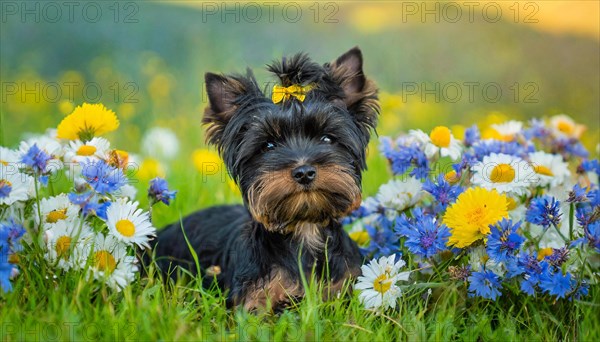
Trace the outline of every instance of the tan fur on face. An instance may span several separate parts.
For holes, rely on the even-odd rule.
[[[309,235],[318,230],[318,226],[326,226],[331,218],[338,218],[355,209],[360,203],[361,196],[359,188],[349,171],[337,165],[317,167],[317,175],[309,190],[298,184],[291,178],[291,170],[295,167],[266,173],[248,190],[247,198],[250,211],[254,219],[261,223],[269,230],[287,232],[305,232]],[[337,208],[331,203],[330,198],[343,198],[350,202],[346,208]],[[311,237],[306,239],[316,243],[315,239]]]

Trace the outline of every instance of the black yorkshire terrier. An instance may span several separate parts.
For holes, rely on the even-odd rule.
[[[217,206],[196,212],[183,219],[183,229],[198,258],[205,285],[209,287],[215,277],[220,288],[228,291],[228,306],[243,305],[246,309],[279,308],[288,303],[290,298],[301,298],[303,294],[301,272],[309,279],[314,268],[317,279],[325,281],[328,295],[340,290],[344,281],[359,275],[362,259],[357,246],[343,229],[339,220],[359,206],[361,201],[361,174],[366,169],[365,154],[371,131],[376,126],[379,109],[376,85],[362,74],[362,52],[356,46],[331,63],[319,65],[302,53],[268,66],[268,70],[278,77],[280,84],[274,86],[271,99],[265,96],[249,69],[246,76],[206,73],[205,80],[210,103],[204,112],[203,123],[207,125],[207,141],[217,147],[229,172],[241,189],[244,205]],[[181,224],[177,222],[159,232],[155,247],[158,265],[165,272],[176,264],[195,273],[196,267],[182,232]]]

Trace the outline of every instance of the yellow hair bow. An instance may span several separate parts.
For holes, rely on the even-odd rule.
[[[284,87],[279,85],[274,85],[272,93],[272,101],[276,104],[284,100],[288,100],[292,96],[299,100],[301,102],[303,102],[305,98],[307,93],[315,87],[312,85],[303,86],[299,85],[292,85],[288,87]]]

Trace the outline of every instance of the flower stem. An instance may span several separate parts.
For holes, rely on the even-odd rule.
[[[569,223],[569,229],[570,239],[573,240],[574,236],[573,237],[574,221],[574,204],[572,201],[570,204]]]
[[[552,224],[555,229],[560,236],[564,241],[566,243],[568,241],[569,241],[560,231],[557,225],[553,223],[554,224]]]

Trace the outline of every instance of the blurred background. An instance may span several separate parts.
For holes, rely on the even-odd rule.
[[[0,79],[2,87],[0,144],[14,148],[26,133],[43,133],[48,127],[54,127],[79,104],[100,102],[115,111],[121,122],[120,128],[108,136],[113,146],[130,152],[141,166],[135,177],[143,182],[156,175],[165,175],[189,202],[177,204],[183,213],[209,203],[240,201],[235,189],[222,170],[203,170],[202,161],[215,160],[214,150],[205,148],[200,120],[207,99],[203,86],[203,73],[208,72],[243,72],[247,66],[253,68],[260,82],[266,83],[274,81],[264,70],[264,65],[274,59],[301,51],[307,52],[320,62],[330,61],[357,44],[364,53],[366,74],[378,83],[381,90],[382,114],[378,134],[395,136],[414,127],[428,131],[436,125],[448,125],[460,139],[465,128],[475,123],[482,129],[493,123],[510,119],[524,120],[564,113],[587,125],[584,143],[593,155],[597,155],[600,119],[600,9],[597,1],[373,2],[194,2],[190,1],[138,2],[105,2],[3,1],[1,5],[0,56]],[[369,156],[370,169],[365,178],[365,194],[370,195],[387,179],[386,162],[378,155],[375,141]],[[149,130],[158,127],[172,130],[177,140],[162,130],[144,138]],[[168,151],[154,154],[153,150],[163,147]]]

